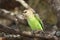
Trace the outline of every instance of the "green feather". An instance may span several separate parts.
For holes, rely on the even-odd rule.
[[[35,14],[35,17],[39,22],[44,29],[43,21],[42,23],[42,21],[38,14]]]
[[[41,23],[35,18],[37,17],[32,16],[34,17],[30,17],[27,19],[28,23],[32,30],[43,30]]]

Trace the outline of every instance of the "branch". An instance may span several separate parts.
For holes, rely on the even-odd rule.
[[[21,14],[19,14],[15,15],[17,16],[11,15],[10,16],[11,12],[6,10],[4,11],[5,10],[0,10],[0,17],[5,18],[12,21],[13,22],[17,22],[26,26],[27,26],[27,23],[25,19],[20,19],[23,18],[25,17],[21,16]],[[13,12],[13,14],[14,14],[14,13]]]
[[[11,28],[0,24],[0,31],[7,33],[14,34],[20,34],[21,36],[33,38],[42,38],[47,39],[54,38],[54,36],[50,37],[51,35],[50,36],[46,35],[46,33],[34,34],[32,34],[32,32],[23,31],[23,32],[15,30]],[[56,37],[55,36],[55,38],[56,38]]]
[[[25,8],[30,8],[30,6],[23,0],[15,0],[21,3]]]
[[[26,9],[30,9],[35,13],[37,13],[33,10],[35,9],[33,9],[23,0],[15,0],[21,3]]]
[[[31,33],[32,32],[28,32],[22,31],[24,32],[17,31],[11,28],[0,24],[0,31],[11,34],[19,34],[23,36],[29,37],[33,37]]]

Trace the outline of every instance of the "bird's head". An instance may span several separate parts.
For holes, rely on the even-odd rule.
[[[30,17],[34,16],[33,11],[30,9],[26,9],[28,10],[24,10],[23,15],[26,17]]]

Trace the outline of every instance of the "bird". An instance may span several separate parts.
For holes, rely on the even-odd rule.
[[[29,9],[24,10],[23,14],[28,23],[28,25],[29,25],[31,29],[35,31],[36,30],[42,30],[43,32],[43,23],[39,16],[37,14],[33,14],[35,13],[29,8]]]

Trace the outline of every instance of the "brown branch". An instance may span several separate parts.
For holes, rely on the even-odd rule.
[[[34,38],[44,38],[49,39],[54,37],[55,36],[51,37],[47,35],[45,36],[44,34],[46,33],[42,34],[43,33],[39,34],[32,34],[32,32],[22,31],[24,32],[18,31],[17,31],[11,28],[0,24],[0,31],[7,33],[14,34],[20,34],[21,36]],[[48,36],[48,37],[47,38],[47,36]]]
[[[15,0],[21,3],[25,8],[30,8],[30,6],[23,0]]]
[[[23,32],[17,31],[11,28],[0,24],[0,31],[7,33],[14,34],[19,34],[23,36],[29,37],[33,37],[30,31],[30,33],[28,32],[23,31],[25,32]],[[29,33],[29,34],[28,35],[28,33]]]
[[[17,1],[23,5],[26,9],[30,9],[35,13],[36,13],[34,9],[33,9],[23,0],[15,0]]]
[[[25,32],[20,32],[13,29],[9,27],[4,26],[0,24],[0,31],[2,31],[6,33],[15,34],[19,34],[23,36],[30,37],[34,37],[30,35],[33,35],[31,33],[31,31],[29,35],[28,33],[30,32],[26,32],[24,31]],[[37,35],[37,37],[38,37],[38,36]]]
[[[26,26],[27,26],[27,23],[25,19],[18,18],[22,15],[18,14],[20,15],[17,14],[17,16],[11,15],[10,16],[11,12],[7,12],[9,13],[2,11],[4,10],[0,10],[0,17],[5,18],[12,21],[13,22],[17,22],[15,23],[19,22],[17,23],[22,24]],[[7,10],[6,9],[6,11],[7,11]],[[23,17],[22,16],[22,18],[23,18]]]
[[[13,21],[17,21],[16,20],[15,16],[10,15],[11,13],[11,12],[4,9],[0,9],[0,17],[8,19]],[[7,11],[7,12],[6,13],[6,11]]]

